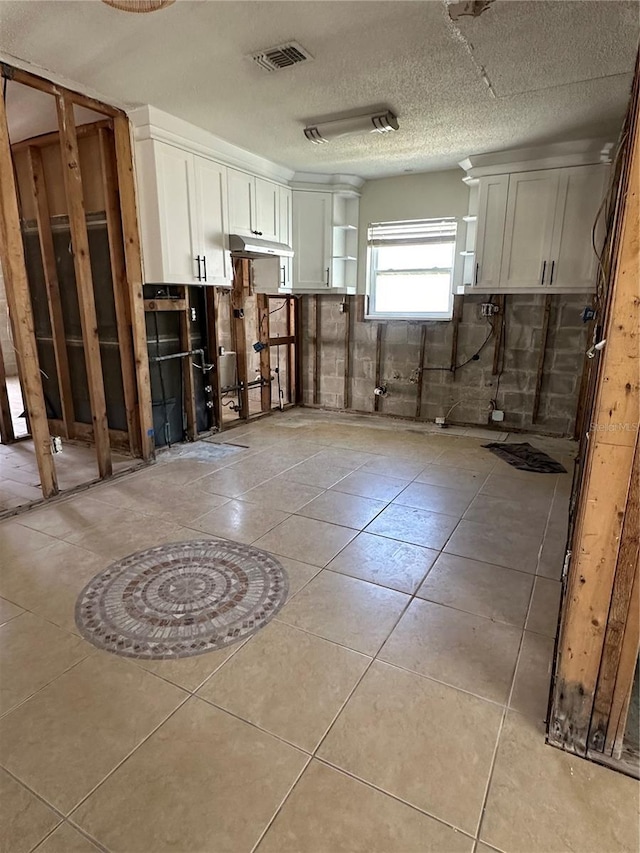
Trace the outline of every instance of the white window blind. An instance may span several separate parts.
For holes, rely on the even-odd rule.
[[[457,227],[455,218],[373,223],[369,225],[367,254],[369,307],[368,316],[395,319],[448,319],[452,316],[453,296],[453,275]]]

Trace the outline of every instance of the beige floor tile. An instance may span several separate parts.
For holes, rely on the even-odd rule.
[[[66,822],[61,825],[37,847],[34,853],[98,853],[99,848],[92,843],[76,829]]]
[[[521,630],[509,625],[428,602],[415,599],[411,604],[380,652],[380,659],[446,683],[499,703],[506,703],[512,682],[521,636]]]
[[[259,485],[272,477],[271,473],[263,473],[260,469],[242,468],[234,466],[221,469],[207,476],[198,482],[198,489],[215,494],[231,498],[237,497],[243,493]]]
[[[536,577],[530,611],[527,618],[526,627],[527,631],[543,634],[555,638],[558,627],[561,592],[561,586],[560,582],[543,577]]]
[[[537,568],[537,575],[559,581],[561,580],[567,545],[567,535],[566,529],[559,533],[555,533],[548,531],[544,539]]]
[[[288,575],[289,585],[288,599],[298,592],[314,577],[321,571],[320,567],[297,561],[290,558],[278,555],[276,558],[283,567]]]
[[[522,628],[526,617],[534,578],[532,575],[450,554],[443,554],[439,556],[417,594],[421,598],[442,604]]]
[[[111,559],[63,541],[52,540],[53,544],[29,557],[14,560],[0,572],[0,593],[69,632],[78,633],[75,621],[75,606],[77,597],[88,581],[110,564]]]
[[[284,472],[282,476],[286,479],[306,485],[327,489],[334,485],[354,470],[350,467],[343,467],[316,461],[316,457],[314,457],[297,465]]]
[[[62,820],[59,816],[8,774],[0,768],[0,800],[1,804],[0,833],[0,852],[5,853],[28,853]]]
[[[288,517],[287,513],[273,508],[268,504],[254,504],[236,500],[231,500],[222,506],[206,514],[192,523],[192,527],[210,534],[227,539],[249,544],[265,534]]]
[[[507,717],[501,736],[481,831],[481,838],[498,849],[515,853],[531,853],[538,850],[547,853],[585,853],[589,851],[634,851],[638,849],[638,782],[628,777],[545,744],[543,725],[533,726],[521,715],[511,712]]]
[[[30,528],[60,539],[70,539],[75,535],[95,526],[117,526],[127,515],[122,508],[115,506],[109,506],[93,497],[93,491],[91,497],[84,494],[80,497],[55,503],[26,513],[21,519],[21,523]],[[95,496],[99,495],[99,489],[96,489]]]
[[[148,471],[147,478],[164,480],[173,485],[187,485],[200,480],[220,468],[233,464],[238,458],[235,454],[230,453],[215,460],[202,461],[191,459],[172,458],[166,461],[160,456],[159,461]]]
[[[409,600],[407,595],[326,570],[318,575],[283,608],[278,615],[278,620],[368,655],[374,655],[388,636]]]
[[[10,601],[0,597],[0,625],[2,625],[24,612],[23,608],[20,607]]]
[[[426,466],[416,478],[416,482],[449,488],[464,492],[472,497],[478,492],[487,478],[487,474],[473,470],[433,463]]]
[[[358,535],[348,546],[329,563],[327,569],[407,593],[413,593],[433,564],[438,554],[437,551],[363,532]]]
[[[502,475],[494,472],[489,475],[480,489],[480,493],[500,498],[507,499],[520,503],[523,497],[523,487],[526,488],[527,505],[533,505],[537,509],[548,510],[552,501],[557,480],[556,475],[545,475],[529,472],[529,478],[519,478]]]
[[[101,554],[116,560],[138,551],[181,538],[194,538],[190,531],[184,536],[186,528],[165,520],[127,510],[122,512],[116,523],[110,523],[88,527],[70,537],[67,541],[98,554]]]
[[[319,488],[305,485],[279,477],[275,477],[242,494],[240,499],[250,503],[266,505],[274,509],[290,513],[296,512],[307,503],[322,494],[323,490]]]
[[[354,470],[362,466],[371,461],[375,458],[374,454],[358,451],[339,448],[333,449],[324,449],[314,456],[314,461],[323,464],[331,465],[341,468],[349,468]]]
[[[313,751],[370,662],[370,658],[279,622],[272,622],[242,648],[232,660],[210,678],[197,695],[309,752]]]
[[[525,631],[520,654],[518,661],[510,707],[525,714],[530,721],[535,722],[546,720],[550,687],[554,646],[554,639]]]
[[[444,546],[459,521],[456,517],[414,508],[391,504],[378,515],[366,529],[368,533],[375,534],[429,548],[440,549]]]
[[[473,843],[471,838],[343,773],[314,759],[306,770],[258,848],[257,853],[360,853],[470,853]]]
[[[323,567],[358,534],[355,530],[321,521],[297,516],[291,516],[253,544],[258,548],[302,562]]]
[[[11,564],[14,559],[28,557],[43,548],[48,547],[55,541],[52,537],[38,531],[29,528],[15,520],[11,519],[0,523],[0,552],[4,564]],[[25,519],[29,514],[28,512],[24,514]]]
[[[81,639],[62,630],[33,614],[26,612],[0,627],[0,713],[5,714],[94,651],[92,647]]]
[[[150,488],[148,482],[143,482],[133,479],[95,489],[94,496],[97,500],[117,507],[126,508],[182,524],[188,524],[195,519],[224,504],[228,498],[199,489],[197,485],[188,486],[166,485],[162,487]]]
[[[227,647],[191,657],[173,660],[139,660],[135,662],[146,670],[189,691],[193,692],[213,673],[238,651],[244,642],[239,642]]]
[[[406,481],[363,471],[355,471],[337,483],[332,490],[383,501],[390,501],[400,493],[406,487]]]
[[[469,470],[489,474],[495,466],[495,458],[489,450],[479,448],[469,447],[464,448],[460,447],[443,451],[434,461],[439,465],[463,468]]]
[[[178,851],[250,851],[305,765],[307,755],[194,697],[153,734],[73,815],[74,821],[112,851],[167,853]]]
[[[307,504],[298,511],[298,515],[349,527],[360,530],[368,524],[387,506],[387,502],[344,493],[333,490],[325,492]]]
[[[473,500],[464,514],[464,520],[483,524],[494,529],[498,533],[514,531],[528,535],[537,534],[542,538],[546,528],[549,508],[549,504],[540,509],[535,505],[527,505],[527,511],[523,512],[521,501],[517,502],[512,499],[495,497],[479,493]]]
[[[469,505],[471,498],[468,492],[451,489],[436,485],[413,482],[394,500],[395,504],[417,508],[445,514],[460,518]]]
[[[67,813],[164,719],[171,713],[186,696],[184,692],[138,667],[132,662],[103,653],[97,653],[55,680],[18,708],[0,720],[0,763],[63,813]]]
[[[467,832],[475,833],[481,810],[502,713],[498,706],[431,680],[375,661],[319,749],[319,757]]]
[[[499,536],[491,525],[469,521],[463,518],[444,548],[444,552],[535,574],[541,542],[541,535],[529,535],[513,530],[501,530]]]
[[[388,456],[381,455],[371,460],[364,465],[361,470],[365,472],[381,475],[409,482],[415,478],[424,468],[425,464],[400,458],[394,455]]]

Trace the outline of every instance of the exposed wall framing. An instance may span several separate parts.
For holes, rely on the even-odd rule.
[[[140,255],[129,123],[122,111],[6,64],[0,64],[2,78],[42,91],[56,100],[58,131],[10,145],[4,95],[0,100],[0,250],[21,386],[45,498],[57,493],[55,466],[51,451],[50,434],[94,444],[99,477],[106,478],[112,473],[111,449],[124,449],[149,461],[154,451]],[[99,155],[92,161],[89,176],[92,195],[97,185],[103,198],[102,214],[105,218],[117,330],[116,351],[119,361],[126,418],[123,426],[110,427],[105,385],[104,342],[101,338],[87,216],[85,175],[81,168],[84,156],[79,145],[92,137],[99,145]],[[65,325],[60,276],[52,222],[63,214],[71,235],[72,259],[86,376],[89,416],[81,416],[74,404],[78,379],[70,362],[70,331]],[[34,237],[38,242],[37,253],[46,300],[45,317],[50,336],[49,372],[52,364],[60,415],[49,412],[43,389],[28,262],[24,223],[31,218],[35,223]],[[73,106],[82,106],[105,116],[103,120],[76,128]],[[56,210],[52,209],[48,172],[57,158],[60,188],[56,187]],[[0,422],[3,443],[14,439],[8,424]],[[15,174],[21,182],[20,198],[28,210],[20,211]],[[0,374],[0,404],[6,396],[3,378]],[[14,158],[20,156],[22,166],[14,170]]]
[[[606,264],[608,290],[600,305],[607,306],[597,332],[606,343],[600,354],[595,379],[595,393],[584,439],[584,462],[578,493],[550,713],[549,742],[581,756],[615,758],[621,747],[621,736],[638,650],[638,541],[640,521],[638,510],[638,426],[640,419],[640,357],[638,335],[640,327],[640,130],[638,122],[640,73],[637,66],[631,105],[625,129],[615,210],[610,220],[613,224],[610,259]]]

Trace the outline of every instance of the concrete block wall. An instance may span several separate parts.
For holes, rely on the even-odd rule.
[[[17,367],[14,347],[12,342],[4,282],[1,270],[0,271],[0,345],[4,358],[5,370],[8,376],[15,376],[17,373]]]
[[[539,411],[535,426],[531,419],[534,399],[544,312],[543,294],[506,296],[504,349],[500,376],[493,375],[495,336],[486,341],[478,359],[451,373],[450,368],[453,322],[416,323],[403,321],[385,321],[381,349],[381,383],[388,388],[388,396],[380,401],[380,414],[416,418],[422,325],[427,326],[420,419],[430,421],[445,415],[451,423],[487,425],[493,398],[505,413],[504,428],[535,428],[561,435],[573,433],[588,330],[581,320],[582,308],[591,301],[587,294],[553,295],[552,300]],[[317,301],[320,313],[320,341],[315,340],[315,297],[303,297],[303,403],[313,405],[315,350],[319,347],[320,384],[317,393],[318,404],[328,409],[345,408],[345,324],[351,316],[349,396],[351,410],[373,412],[376,371],[377,321],[358,320],[356,298],[321,295]],[[462,365],[480,349],[492,330],[487,319],[480,317],[481,296],[465,296],[458,334],[457,364]],[[348,303],[348,313],[340,313],[341,302]]]

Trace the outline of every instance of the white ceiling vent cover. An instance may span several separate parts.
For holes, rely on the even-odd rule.
[[[271,72],[281,70],[300,63],[313,59],[310,53],[303,48],[299,43],[291,41],[277,46],[248,56],[248,57],[264,70]]]

